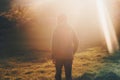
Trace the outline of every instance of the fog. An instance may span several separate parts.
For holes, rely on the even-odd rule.
[[[34,21],[33,19],[32,23],[26,23],[30,26],[26,26],[25,31],[26,31],[27,39],[27,45],[29,45],[29,47],[35,49],[50,50],[51,46],[52,34],[54,31],[55,27],[57,27],[57,18],[60,14],[64,14],[66,15],[68,19],[68,23],[75,31],[78,35],[80,43],[79,46],[80,46],[79,48],[81,49],[98,45],[105,45],[105,43],[104,34],[102,33],[101,24],[100,22],[98,13],[95,0],[91,1],[92,0],[62,0],[58,1],[54,0],[25,0],[27,1],[19,0],[15,0],[14,4],[19,6],[23,6],[29,9],[29,10],[31,14],[28,14],[33,17],[34,17]],[[115,16],[117,14],[111,11],[113,11],[113,6],[112,8],[108,5],[113,4],[115,5],[117,3],[112,3],[112,0],[108,3],[107,2],[107,6],[109,10],[111,15]],[[112,18],[114,23],[117,22],[113,19],[115,18]]]

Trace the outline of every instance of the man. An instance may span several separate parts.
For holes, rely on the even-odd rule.
[[[68,27],[67,20],[66,16],[62,15],[59,17],[58,18],[58,26],[54,32],[53,34],[52,47],[52,53],[53,63],[54,63],[56,68],[56,72],[55,79],[57,80],[61,80],[62,67],[64,66],[65,72],[66,80],[72,80],[72,65],[74,53],[75,53],[78,47],[78,40],[75,34],[71,28],[69,25]]]

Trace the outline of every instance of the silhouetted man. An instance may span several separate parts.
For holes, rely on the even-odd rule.
[[[69,25],[68,27],[67,20],[66,16],[62,15],[59,17],[58,18],[58,25],[56,29],[53,34],[52,47],[52,53],[53,63],[55,63],[56,71],[55,79],[57,80],[61,80],[61,75],[62,71],[61,71],[63,66],[64,66],[66,78],[66,80],[72,80],[72,65],[74,53],[75,53],[78,47],[78,40],[74,32],[73,31]]]

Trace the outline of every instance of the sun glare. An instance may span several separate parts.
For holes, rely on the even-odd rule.
[[[113,53],[115,51],[119,49],[119,47],[116,35],[115,30],[113,27],[113,25],[111,19],[107,10],[107,7],[105,6],[103,1],[101,0],[97,0],[97,4],[99,13],[100,20],[102,25],[101,25],[105,38],[109,53]]]
[[[104,4],[104,0],[24,0],[26,1],[20,0],[14,0],[17,1],[13,3],[18,3],[21,5],[26,7],[30,9],[31,14],[29,15],[34,17],[34,24],[30,23],[30,25],[34,27],[30,28],[28,28],[28,34],[30,34],[29,37],[32,37],[31,34],[38,35],[36,36],[42,35],[39,37],[35,37],[40,39],[37,41],[44,45],[43,42],[48,46],[47,44],[50,43],[52,31],[54,31],[55,28],[57,24],[57,18],[60,14],[64,14],[67,16],[68,24],[75,29],[78,34],[80,40],[84,42],[81,42],[82,46],[88,47],[87,46],[89,45],[90,47],[93,43],[94,44],[102,43],[102,38],[101,36],[104,36],[108,50],[111,53],[119,49],[119,46],[116,34],[112,21],[111,17],[107,9],[107,5]],[[103,35],[101,35],[101,32],[105,34]],[[34,32],[29,31],[29,29],[30,29]],[[99,26],[99,22],[101,22],[100,24]],[[99,16],[99,20],[98,17],[98,15]],[[102,31],[100,30],[101,28],[102,30]],[[45,38],[46,40],[46,41],[44,40]],[[96,13],[99,13],[99,15],[98,14]],[[48,34],[49,32],[49,36]],[[94,37],[94,41],[93,39]],[[42,45],[41,47],[43,47]],[[100,26],[102,27],[99,27]],[[50,44],[49,45],[50,47]]]

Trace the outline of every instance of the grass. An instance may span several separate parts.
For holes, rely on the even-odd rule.
[[[48,60],[42,62],[38,59],[37,60],[33,60],[25,61],[25,63],[22,59],[27,57],[28,56],[23,56],[21,57],[12,57],[5,60],[4,58],[4,60],[0,60],[0,80],[54,80],[55,71],[54,64],[52,64],[52,61],[48,59]],[[79,53],[76,53],[74,58],[73,67],[73,78],[76,80],[81,76],[86,73],[91,73],[96,74],[102,69],[105,64],[106,66],[106,64],[103,59],[104,59],[104,57],[108,55],[106,51],[101,48],[97,47],[95,48],[90,48],[86,50]],[[64,71],[62,75],[63,79],[65,79],[64,73]],[[36,56],[38,57],[38,55]],[[35,59],[34,57],[33,59]]]

